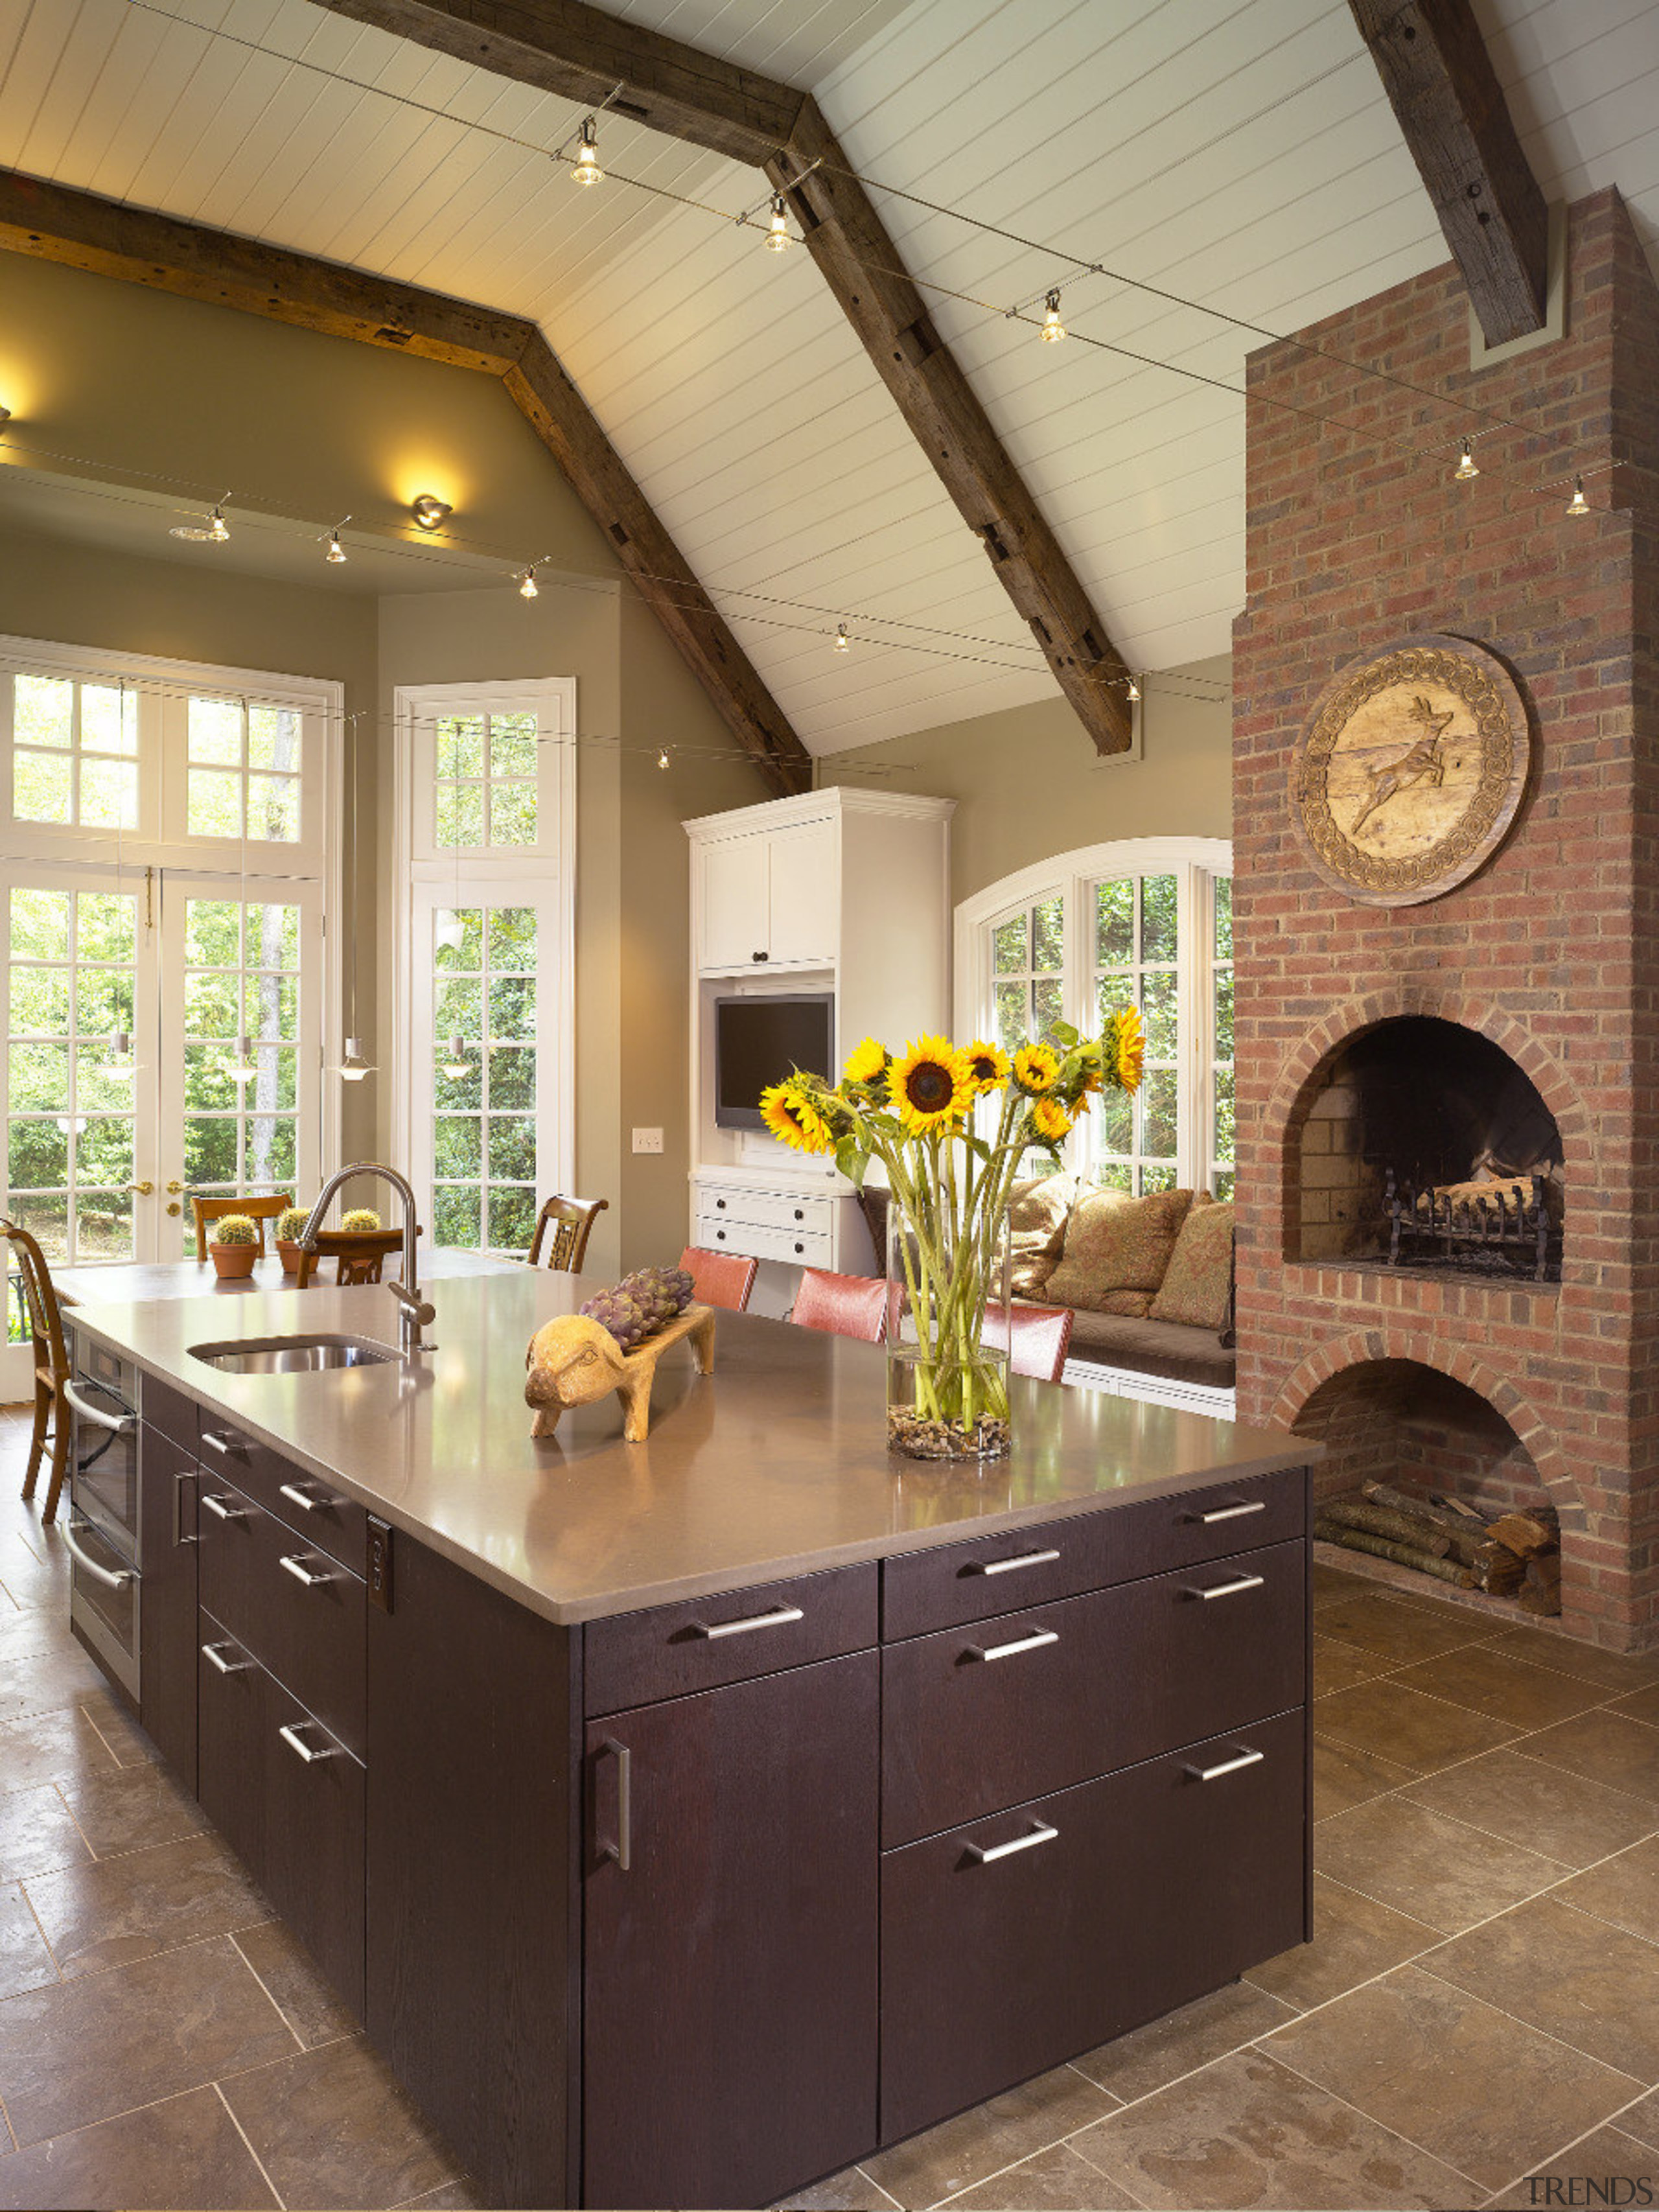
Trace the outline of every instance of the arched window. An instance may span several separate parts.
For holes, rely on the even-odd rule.
[[[1172,1188],[1205,1188],[1223,1197],[1232,1193],[1234,1120],[1231,846],[1221,840],[1146,838],[1081,848],[1018,872],[962,902],[956,910],[956,1023],[959,1036],[993,1036],[1006,1043],[1063,1021],[1093,1034],[1115,1008],[1130,1001],[1140,1007],[1147,1037],[1145,1082],[1133,1102],[1119,1092],[1095,1101],[1067,1145],[1068,1165],[1091,1181],[1138,1194]]]

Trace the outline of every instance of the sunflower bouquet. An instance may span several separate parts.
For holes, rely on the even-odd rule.
[[[1010,1053],[983,1039],[959,1048],[939,1036],[918,1038],[896,1056],[874,1037],[866,1037],[847,1059],[840,1083],[800,1070],[763,1091],[760,1109],[771,1133],[798,1152],[833,1155],[838,1168],[860,1189],[872,1160],[879,1162],[890,1188],[893,1236],[894,1317],[890,1320],[890,1444],[913,1457],[997,1457],[1009,1448],[1009,1410],[1004,1354],[981,1346],[987,1298],[1001,1263],[1010,1191],[1022,1162],[1034,1149],[1054,1158],[1095,1092],[1111,1087],[1132,1093],[1139,1085],[1145,1042],[1139,1012],[1127,1006],[1112,1017],[1098,1038],[1085,1038],[1063,1023]]]

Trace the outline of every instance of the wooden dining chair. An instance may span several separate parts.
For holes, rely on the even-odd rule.
[[[557,1194],[544,1202],[538,1215],[527,1264],[534,1267],[544,1264],[550,1270],[575,1273],[580,1271],[593,1224],[599,1212],[608,1209],[608,1200],[588,1200]],[[549,1241],[545,1263],[542,1257],[544,1239]]]
[[[866,1278],[809,1267],[803,1269],[797,1296],[787,1318],[800,1326],[873,1344],[883,1341],[886,1324],[889,1285],[884,1278]]]
[[[258,1229],[260,1256],[265,1252],[265,1222],[274,1220],[295,1203],[292,1194],[276,1194],[268,1195],[219,1197],[192,1196],[191,1200],[195,1223],[198,1261],[205,1264],[208,1259],[208,1224],[227,1214],[241,1214],[254,1220]]]
[[[385,1259],[403,1250],[404,1231],[400,1229],[366,1231],[318,1231],[313,1251],[302,1245],[299,1252],[295,1281],[297,1289],[308,1287],[319,1259],[333,1256],[337,1261],[336,1285],[345,1286],[380,1283]],[[423,1233],[417,1225],[416,1237]]]
[[[1058,1383],[1066,1364],[1074,1316],[1072,1309],[1015,1304],[1011,1308],[994,1304],[987,1307],[981,1330],[982,1344],[1008,1352],[1011,1373]]]
[[[47,1265],[34,1236],[9,1218],[0,1219],[0,1235],[10,1246],[15,1261],[31,1334],[35,1385],[33,1426],[21,1496],[26,1502],[34,1496],[49,1422],[52,1438],[51,1472],[42,1518],[44,1524],[53,1523],[67,1469],[72,1424],[62,1392],[70,1373],[58,1301]]]
[[[741,1312],[747,1309],[757,1272],[758,1260],[738,1254],[717,1252],[704,1248],[689,1247],[683,1251],[678,1266],[693,1276],[693,1298],[702,1304]]]

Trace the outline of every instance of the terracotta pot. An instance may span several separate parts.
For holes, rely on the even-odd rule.
[[[259,1250],[258,1245],[223,1245],[210,1240],[208,1249],[217,1275],[222,1279],[238,1279],[251,1277]]]
[[[276,1249],[281,1260],[283,1273],[285,1276],[295,1275],[299,1271],[301,1247],[298,1240],[279,1239],[276,1243]]]

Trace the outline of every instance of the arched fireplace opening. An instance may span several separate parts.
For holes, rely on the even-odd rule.
[[[1558,1124],[1535,1085],[1516,1061],[1481,1033],[1440,1018],[1409,1016],[1381,1022],[1336,1047],[1316,1075],[1299,1133],[1292,1136],[1291,1259],[1343,1261],[1510,1279],[1559,1280],[1564,1218],[1563,1152]]]

